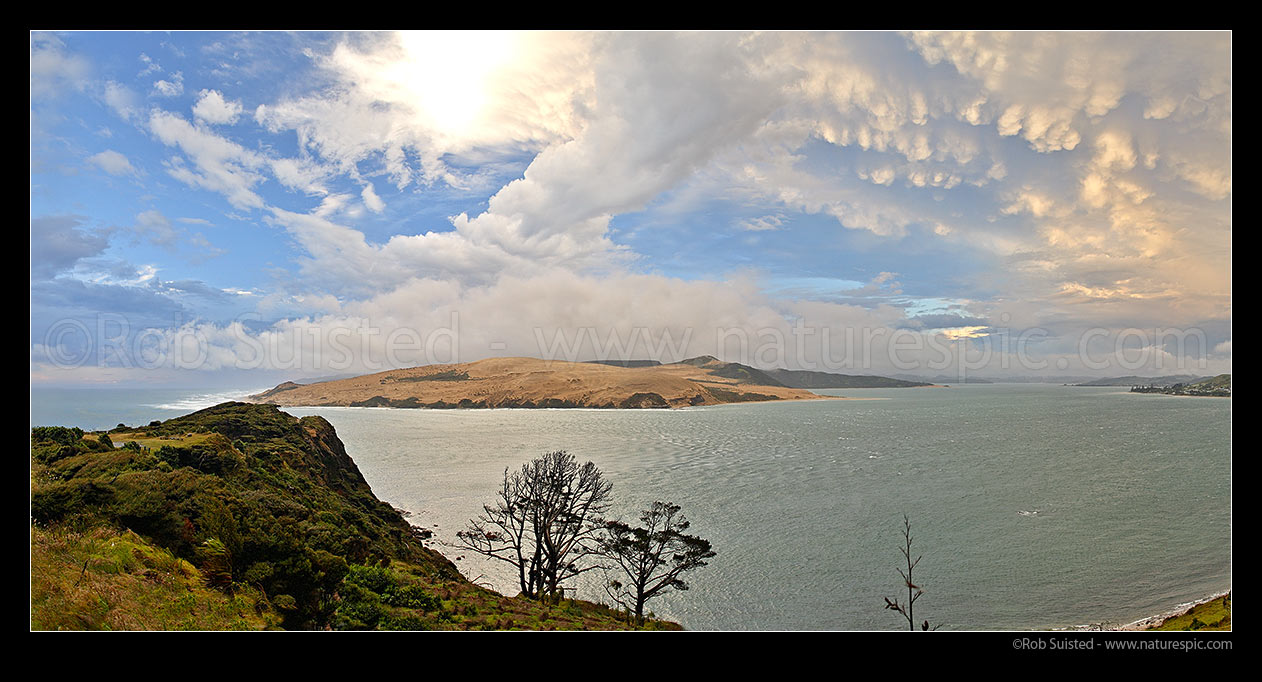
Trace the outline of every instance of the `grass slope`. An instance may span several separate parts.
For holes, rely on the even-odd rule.
[[[121,427],[106,434],[88,434],[73,428],[39,427],[32,430],[31,469],[32,567],[32,629],[40,629],[410,629],[540,628],[545,629],[612,629],[628,627],[618,613],[598,605],[575,601],[550,606],[497,594],[468,582],[448,559],[423,545],[428,533],[409,524],[396,509],[376,498],[329,423],[320,417],[296,418],[267,405],[228,403],[142,428]],[[672,623],[652,623],[649,628],[678,628]]]
[[[232,594],[207,587],[204,575],[189,562],[131,532],[99,526],[80,531],[69,528],[32,528],[31,628],[35,630],[253,630],[278,628],[282,619],[256,589],[239,590]]]
[[[1182,614],[1165,619],[1161,624],[1147,629],[1163,631],[1189,631],[1193,630],[1226,631],[1231,630],[1231,594],[1226,595],[1194,606]]]

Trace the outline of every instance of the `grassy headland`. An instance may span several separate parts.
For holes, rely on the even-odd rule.
[[[467,581],[447,558],[423,545],[428,534],[405,521],[402,513],[376,498],[330,425],[323,417],[296,418],[268,405],[228,403],[142,428],[119,428],[103,434],[87,434],[76,428],[40,427],[32,430],[31,469],[32,566],[31,629],[629,629],[619,613],[598,604],[567,600],[552,605],[501,595]],[[678,629],[678,625],[654,620],[648,629]]]

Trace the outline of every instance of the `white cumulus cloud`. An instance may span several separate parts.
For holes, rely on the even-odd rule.
[[[226,100],[220,91],[202,89],[199,94],[198,99],[193,108],[194,118],[213,124],[234,124],[244,109],[239,101]]]

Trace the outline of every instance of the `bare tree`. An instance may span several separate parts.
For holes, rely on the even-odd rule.
[[[533,544],[530,534],[532,527],[524,466],[523,471],[511,474],[505,469],[503,483],[494,505],[484,505],[482,515],[477,519],[470,521],[467,529],[458,532],[457,536],[466,547],[480,554],[509,563],[518,569],[520,590],[523,595],[533,598],[538,595],[538,548]]]
[[[924,594],[924,590],[912,581],[912,572],[923,556],[918,555],[913,561],[911,557],[912,538],[909,518],[904,514],[904,546],[899,549],[905,558],[907,567],[905,572],[900,566],[898,570],[903,579],[908,593],[907,600],[903,602],[885,597],[885,609],[895,610],[907,620],[911,631],[916,631],[916,623],[914,617],[914,604]],[[941,624],[931,627],[928,620],[924,620],[921,624],[921,630],[936,630]]]
[[[597,553],[597,535],[603,526],[602,516],[607,509],[612,486],[592,462],[580,466],[572,454],[562,451],[548,453],[526,464],[517,472],[505,471],[503,484],[493,505],[484,505],[484,513],[457,534],[464,546],[477,553],[506,562],[517,568],[522,594],[531,598],[554,601],[562,596],[566,581],[597,566],[582,560]]]
[[[645,603],[669,589],[687,590],[690,586],[679,577],[682,573],[707,565],[706,559],[716,556],[709,541],[683,533],[690,525],[678,505],[657,501],[639,515],[643,526],[634,528],[620,521],[609,521],[605,523],[606,532],[601,541],[601,554],[615,562],[628,581],[611,580],[606,583],[606,590],[610,597],[634,616],[637,624],[643,624]]]

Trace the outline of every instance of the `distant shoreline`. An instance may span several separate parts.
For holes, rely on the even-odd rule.
[[[1179,605],[1168,611],[1132,622],[1116,628],[1120,631],[1142,631],[1163,624],[1167,619],[1184,614],[1189,610],[1198,606],[1224,598],[1231,594],[1230,590],[1218,593],[1208,597]]]
[[[1212,395],[1200,394],[1178,393],[1168,393],[1152,391],[1127,391],[1126,394],[1143,395],[1154,395],[1170,397],[1197,398],[1225,398],[1230,399],[1232,395]]]
[[[449,407],[372,405],[306,404],[281,404],[262,402],[246,397],[237,401],[249,404],[272,404],[282,409],[289,408],[314,409],[325,408],[376,409],[443,412],[462,411],[517,410],[528,411],[549,410],[624,411],[642,411],[646,408],[622,407],[607,407],[592,405],[523,407],[523,406],[469,407],[453,406]],[[871,397],[834,396],[816,393],[817,397],[793,398],[783,398],[771,400],[752,400],[704,405],[686,405],[655,408],[664,411],[682,411],[700,408],[712,408],[737,405],[764,404],[775,404],[795,402],[836,401],[879,401],[892,399],[886,396]]]
[[[1189,602],[1184,602],[1161,613],[1143,618],[1120,626],[1108,628],[1104,627],[1091,627],[1092,630],[1115,631],[1145,631],[1151,628],[1162,625],[1166,620],[1183,614],[1195,607],[1215,601],[1230,595],[1231,590],[1216,593],[1210,596]]]
[[[1113,625],[1106,621],[1101,623],[1054,628],[1053,631],[1072,631],[1081,632],[1146,631],[1150,628],[1162,625],[1168,619],[1182,615],[1194,608],[1223,598],[1231,594],[1231,590],[1227,590],[1188,602],[1183,602],[1160,613],[1142,618],[1131,622],[1119,625]]]

